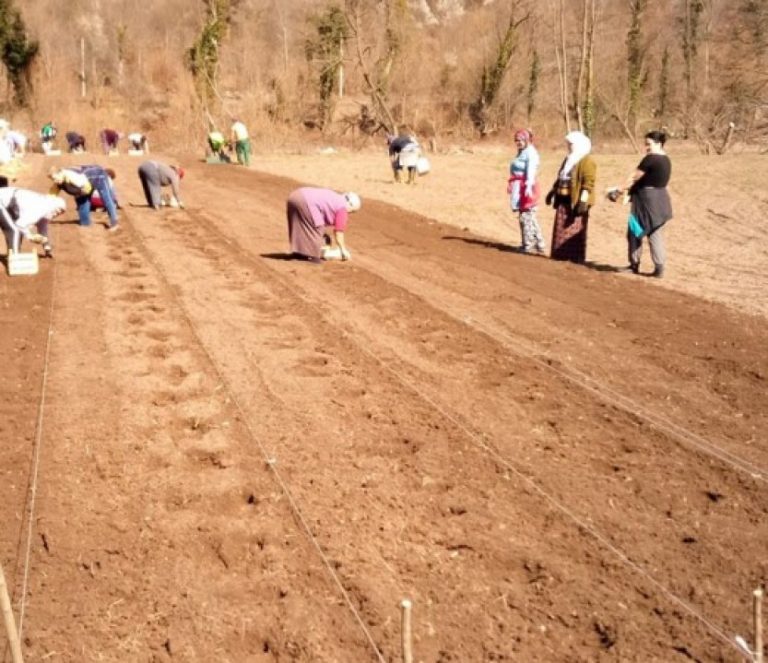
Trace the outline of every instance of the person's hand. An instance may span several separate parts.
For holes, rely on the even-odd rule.
[[[507,194],[511,194],[512,192],[512,183],[514,180],[511,176],[508,180],[507,185],[507,191],[506,189]]]
[[[178,208],[181,209],[185,209],[185,206],[183,202],[179,201],[178,202]]]
[[[576,207],[575,210],[576,214],[580,216],[586,214],[589,210],[589,206],[587,202],[579,202]]]
[[[533,197],[534,193],[534,191],[533,186],[529,185],[527,185],[525,189],[525,197],[529,198],[529,199]]]
[[[622,190],[618,188],[613,188],[608,191],[607,196],[608,200],[615,203],[619,198],[622,194]]]
[[[552,206],[554,202],[555,196],[555,191],[556,190],[552,189],[547,193],[545,200],[545,204],[548,206]]]

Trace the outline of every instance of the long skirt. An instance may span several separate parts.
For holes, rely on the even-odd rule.
[[[551,248],[551,257],[556,260],[566,260],[582,264],[586,258],[587,230],[589,217],[589,212],[582,215],[576,215],[569,202],[557,203]]]
[[[321,227],[317,227],[312,218],[309,208],[300,192],[295,191],[288,197],[286,210],[288,233],[292,253],[308,257],[320,259],[323,242],[323,231]]]

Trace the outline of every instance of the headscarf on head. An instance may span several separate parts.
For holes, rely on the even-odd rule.
[[[524,129],[520,129],[515,132],[514,137],[515,141],[519,140],[523,140],[526,144],[526,146],[532,142],[532,134],[530,130]]]
[[[572,131],[567,134],[565,138],[568,143],[574,147],[567,156],[559,175],[561,179],[569,177],[571,170],[586,156],[591,152],[591,141],[586,135],[579,131]]]
[[[348,212],[353,212],[358,211],[361,207],[361,200],[358,194],[354,192],[347,192],[343,194],[346,202]]]

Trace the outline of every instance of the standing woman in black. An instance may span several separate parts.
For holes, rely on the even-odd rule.
[[[643,238],[647,237],[654,268],[653,276],[659,278],[663,277],[666,263],[666,251],[663,233],[663,225],[672,218],[672,207],[667,187],[671,174],[671,162],[664,150],[666,134],[660,131],[650,131],[645,137],[646,155],[639,164],[628,185],[628,190],[631,200],[631,211],[627,236],[630,268],[633,273],[639,273]]]

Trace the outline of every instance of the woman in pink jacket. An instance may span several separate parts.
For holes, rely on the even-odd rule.
[[[359,196],[352,192],[342,194],[326,188],[303,187],[293,191],[288,197],[286,210],[289,239],[293,256],[302,259],[317,263],[321,262],[326,228],[331,230],[342,260],[348,260],[350,255],[345,242],[345,236],[349,213],[360,209],[361,203]]]

